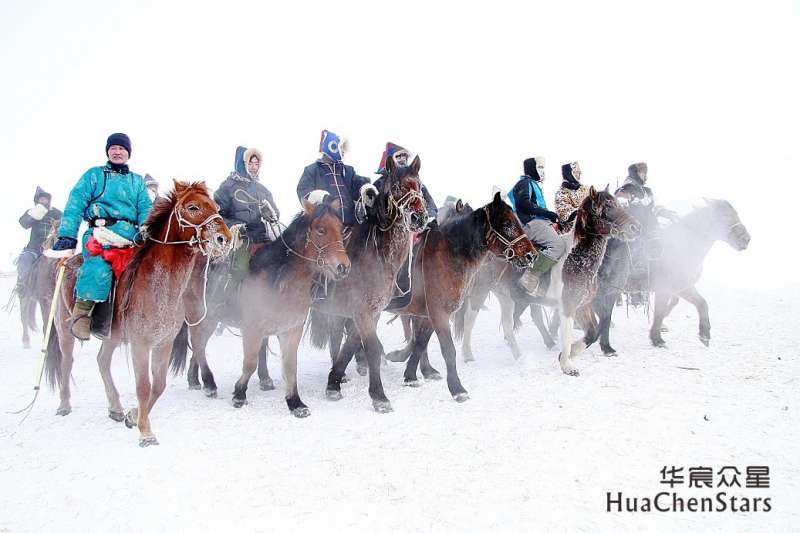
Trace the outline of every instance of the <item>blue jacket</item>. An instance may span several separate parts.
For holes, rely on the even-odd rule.
[[[545,200],[541,190],[540,183],[529,176],[523,174],[508,195],[520,222],[524,225],[534,219],[547,219],[550,212],[547,208]]]
[[[141,175],[130,172],[124,174],[114,171],[110,165],[91,168],[83,174],[70,193],[57,236],[76,238],[82,221],[88,221],[95,218],[112,218],[119,221],[108,229],[132,241],[140,226],[145,223],[152,207],[152,203]]]
[[[341,198],[342,207],[343,223],[349,226],[355,225],[354,203],[359,197],[360,188],[365,184],[370,183],[370,179],[356,174],[354,168],[343,163],[320,159],[305,168],[297,187],[297,195],[300,201],[310,192],[314,190],[325,190],[334,198]]]

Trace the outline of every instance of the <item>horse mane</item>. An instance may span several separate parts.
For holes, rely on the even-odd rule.
[[[341,221],[340,213],[328,203],[317,204],[312,216],[308,216],[303,212],[298,213],[277,241],[272,242],[261,248],[251,260],[250,269],[252,273],[269,272],[268,283],[276,286],[292,272],[292,264],[300,258],[291,252],[290,248],[296,252],[301,254],[304,247],[308,229],[314,221],[329,213]]]
[[[482,209],[477,211],[467,208],[463,212],[450,215],[439,227],[442,237],[446,240],[454,255],[464,258],[470,261],[478,259],[486,249],[486,229],[485,214]]]
[[[152,208],[145,223],[148,235],[162,235],[172,215],[173,209],[177,200],[177,194],[175,190],[169,190],[166,195],[158,198]],[[139,267],[152,248],[154,241],[145,237],[141,246],[137,249],[135,254],[118,281],[118,289],[122,291],[122,300],[120,308],[123,314],[127,310],[131,295],[131,289],[135,278],[134,274],[138,271]],[[196,191],[208,195],[208,188],[201,182],[191,182],[187,187],[184,194]]]

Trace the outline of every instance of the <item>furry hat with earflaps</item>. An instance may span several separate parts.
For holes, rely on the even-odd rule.
[[[538,164],[544,165],[544,157],[539,156],[524,160],[523,164],[523,168],[524,174],[531,177],[536,181],[541,181],[542,178],[539,174],[536,168]]]
[[[639,182],[643,184],[646,182],[648,169],[647,164],[642,162],[631,164],[628,168],[628,177],[638,180]]]

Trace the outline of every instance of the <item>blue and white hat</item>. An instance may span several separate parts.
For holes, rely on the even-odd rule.
[[[319,151],[335,161],[342,161],[342,157],[345,150],[347,141],[334,133],[327,130],[323,130],[321,136]]]

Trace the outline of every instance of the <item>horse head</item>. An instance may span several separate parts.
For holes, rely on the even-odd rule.
[[[482,208],[486,216],[487,224],[487,232],[486,241],[490,252],[521,268],[525,268],[531,265],[535,258],[535,248],[524,232],[519,220],[510,206],[502,200],[501,194],[497,192],[494,196],[493,201]]]
[[[466,204],[462,199],[459,199],[454,202],[450,201],[445,203],[438,211],[437,220],[440,225],[455,216],[464,213],[469,213],[474,212],[467,202]]]
[[[713,213],[713,220],[711,224],[718,238],[724,241],[737,251],[744,251],[749,245],[751,238],[749,233],[744,225],[740,220],[738,213],[728,201],[724,200],[704,198],[704,200]]]
[[[407,230],[413,232],[421,231],[426,225],[427,221],[426,205],[422,195],[419,174],[421,164],[420,159],[417,155],[410,165],[401,167],[396,165],[393,158],[388,158],[386,167],[387,173],[382,188],[380,201],[379,218],[382,226],[391,227],[399,218]]]
[[[204,182],[188,183],[174,180],[174,189],[165,197],[159,199],[154,206],[147,223],[149,233],[154,241],[166,244],[187,244],[198,247],[203,254],[215,258],[225,255],[229,251],[232,234],[219,213],[219,207],[211,197]]]
[[[578,238],[588,234],[613,237],[625,241],[633,240],[641,234],[641,226],[619,203],[614,195],[610,193],[608,185],[604,190],[597,191],[592,185],[578,212],[574,235]]]
[[[331,196],[327,195],[321,202],[315,203],[308,200],[303,200],[303,217],[307,218],[308,224],[302,256],[315,258],[314,263],[319,272],[326,276],[335,280],[341,280],[349,274],[351,264],[343,243],[343,223],[339,214],[341,210],[341,200],[337,198],[331,201]]]

